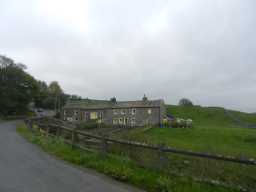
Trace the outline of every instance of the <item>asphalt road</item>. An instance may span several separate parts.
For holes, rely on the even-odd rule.
[[[27,141],[17,134],[15,130],[17,122],[2,122],[0,125],[0,192],[117,192],[140,191],[132,187],[122,184],[102,175],[90,170],[77,168],[65,162],[58,160],[42,151],[41,149],[34,145],[27,142]]]

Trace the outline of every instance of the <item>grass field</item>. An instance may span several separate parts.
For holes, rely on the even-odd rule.
[[[180,118],[191,118],[194,122],[193,128],[160,128],[156,127],[150,128],[139,128],[131,130],[125,130],[113,136],[128,140],[132,140],[154,144],[164,144],[171,147],[179,149],[190,150],[197,152],[204,152],[231,156],[235,156],[239,158],[251,158],[256,159],[256,129],[241,128],[232,121],[225,113],[224,109],[212,107],[202,107],[198,106],[190,107],[184,107],[169,105],[167,107],[167,113]],[[193,177],[206,178],[212,180],[217,180],[235,186],[240,185],[248,189],[256,189],[256,166],[247,166],[219,161],[196,158],[186,157],[173,154],[169,156],[169,164],[166,168],[166,172],[172,172],[181,173],[185,175]],[[256,115],[233,111],[229,111],[236,117],[247,123],[254,123],[256,119]],[[141,152],[141,155],[145,160],[146,156]],[[183,162],[189,162],[186,164]]]
[[[191,150],[201,152],[208,152],[250,158],[256,158],[256,129],[242,128],[233,123],[234,122],[225,115],[224,109],[221,108],[193,106],[195,107],[183,107],[171,105],[167,105],[167,113],[182,118],[191,118],[194,122],[194,127],[190,129],[173,128],[152,128],[145,131],[142,129],[136,129],[131,131],[123,132],[117,136],[127,139],[142,141],[156,144],[163,143],[169,146],[181,149]],[[256,123],[256,115],[239,112],[231,111],[236,117],[238,117],[245,122],[252,123]]]

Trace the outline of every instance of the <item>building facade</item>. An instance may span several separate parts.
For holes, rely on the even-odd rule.
[[[72,121],[85,121],[96,120],[103,123],[108,125],[132,127],[136,126],[157,125],[161,125],[165,116],[165,106],[163,100],[151,100],[131,101],[111,102],[113,101],[95,100],[86,99],[79,101],[70,101],[63,107],[62,112],[62,116],[63,120]]]

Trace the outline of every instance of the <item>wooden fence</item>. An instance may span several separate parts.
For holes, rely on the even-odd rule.
[[[99,140],[100,148],[103,153],[108,153],[108,145],[113,144],[117,144],[133,148],[149,149],[164,155],[164,153],[170,153],[193,157],[210,159],[222,161],[229,162],[237,163],[247,165],[256,165],[256,160],[251,158],[252,159],[244,159],[235,157],[216,154],[203,153],[190,151],[177,149],[165,146],[166,145],[151,145],[144,143],[142,143],[131,141],[122,140],[110,138],[105,135],[94,135],[81,131],[75,129],[73,125],[63,121],[51,118],[39,118],[31,118],[24,121],[30,129],[35,125],[42,129],[46,135],[46,136],[51,135],[57,136],[57,137],[61,136],[63,131],[69,133],[70,137],[69,139],[65,139],[65,141],[75,147],[78,147],[82,149],[88,149],[78,144],[77,138],[81,137],[95,139]]]

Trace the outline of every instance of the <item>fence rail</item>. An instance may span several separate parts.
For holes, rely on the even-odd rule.
[[[107,145],[110,143],[120,144],[123,145],[133,147],[144,149],[148,149],[156,151],[159,151],[163,153],[172,153],[187,156],[217,160],[221,161],[230,162],[248,165],[256,165],[256,160],[252,158],[250,159],[244,159],[230,156],[226,156],[217,154],[203,153],[184,150],[177,149],[169,147],[163,145],[159,146],[155,145],[149,145],[149,144],[132,141],[123,140],[110,138],[104,135],[103,136],[95,135],[74,129],[74,125],[73,127],[67,127],[67,123],[63,121],[51,118],[44,118],[46,117],[37,118],[37,117],[35,118],[26,119],[25,122],[30,128],[34,125],[36,125],[41,128],[45,128],[46,135],[50,134],[52,128],[56,129],[55,130],[55,134],[53,134],[57,136],[60,135],[60,132],[65,131],[69,132],[71,136],[70,141],[69,143],[74,146],[76,145],[76,141],[75,136],[81,136],[89,138],[94,139],[100,140],[103,145],[103,151],[107,152]]]

